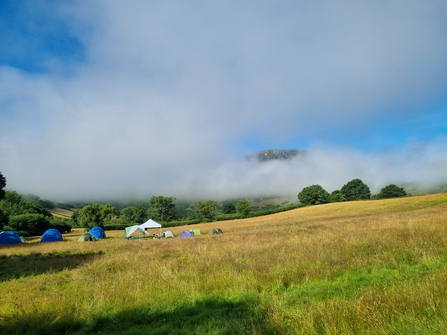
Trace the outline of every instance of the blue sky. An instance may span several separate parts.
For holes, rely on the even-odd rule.
[[[207,197],[266,192],[296,194],[305,186],[319,182],[331,192],[353,178],[362,177],[376,191],[390,182],[425,180],[429,182],[447,177],[440,171],[446,162],[447,112],[447,3],[443,1],[376,1],[372,2],[332,1],[166,1],[24,1],[1,0],[0,7],[0,170],[7,177],[8,188],[49,198],[145,196],[156,194],[179,196],[191,194]],[[234,166],[233,158],[270,148],[309,150],[315,155],[292,166]]]

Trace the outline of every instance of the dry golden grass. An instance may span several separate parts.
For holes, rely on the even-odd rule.
[[[78,323],[98,324],[105,316],[114,326],[101,325],[101,331],[112,334],[131,333],[129,324],[120,327],[122,314],[132,311],[142,317],[135,322],[141,334],[146,324],[144,320],[158,314],[188,318],[193,314],[188,306],[204,305],[208,312],[185,332],[194,333],[212,333],[218,318],[229,318],[227,311],[221,315],[210,314],[208,300],[242,305],[241,319],[226,319],[229,328],[213,333],[266,334],[443,334],[447,327],[447,193],[387,200],[340,203],[301,208],[268,216],[171,228],[176,233],[198,226],[205,233],[218,226],[225,234],[212,236],[204,235],[188,239],[153,239],[134,241],[122,240],[122,231],[107,232],[108,238],[97,242],[80,243],[76,241],[82,230],[76,230],[61,243],[29,243],[17,246],[0,248],[2,266],[16,266],[16,270],[0,274],[0,318],[11,325],[44,323],[55,326],[68,319],[74,329],[83,329]]]

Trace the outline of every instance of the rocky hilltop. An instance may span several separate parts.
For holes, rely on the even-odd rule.
[[[256,160],[260,162],[265,162],[273,160],[289,160],[299,155],[305,154],[304,150],[291,149],[287,150],[281,149],[267,149],[269,150],[264,150],[245,156],[246,159],[251,160]]]

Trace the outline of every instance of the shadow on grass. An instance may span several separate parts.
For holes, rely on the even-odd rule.
[[[87,322],[75,319],[62,319],[56,316],[44,315],[30,315],[26,317],[6,319],[0,320],[0,334],[61,334],[82,335],[91,334],[95,335],[108,334],[150,334],[154,335],[167,334],[179,335],[190,334],[217,334],[221,335],[246,334],[278,334],[274,327],[269,321],[265,313],[254,300],[250,299],[234,302],[217,299],[208,299],[181,306],[166,312],[151,312],[149,308],[142,307],[135,309],[125,310],[113,315],[93,318]]]
[[[69,269],[77,267],[93,259],[102,253],[73,253],[63,252],[61,253],[48,253],[44,254],[40,253],[34,253],[26,255],[22,255],[0,256],[0,282],[26,276],[32,276],[44,273],[52,273],[61,271],[65,269]]]

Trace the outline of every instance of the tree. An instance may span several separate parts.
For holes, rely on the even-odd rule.
[[[406,196],[407,192],[401,187],[399,187],[393,183],[382,188],[378,196],[379,199],[390,198]]]
[[[168,222],[177,219],[177,211],[174,202],[176,199],[175,197],[153,196],[150,200],[150,215],[154,220],[162,222]]]
[[[341,202],[346,201],[346,197],[345,197],[344,193],[339,190],[336,190],[332,192],[330,196],[330,202]]]
[[[141,223],[145,222],[148,218],[148,213],[146,209],[141,204],[137,204],[137,205],[124,208],[120,210],[120,217],[124,222],[129,223]]]
[[[6,179],[0,171],[0,200],[4,198],[5,196],[5,191],[3,189],[6,185]]]
[[[22,198],[22,196],[15,191],[6,191],[4,199],[0,200],[0,208],[6,215],[11,216],[25,214],[41,214],[48,217],[52,217],[52,215],[47,209],[40,206],[36,203],[31,201],[27,201]]]
[[[83,207],[77,211],[78,213],[76,217],[78,225],[82,227],[90,228],[96,226],[104,227],[104,225],[108,224],[116,214],[116,210],[115,207],[109,204],[101,205],[103,204],[93,204],[91,205],[87,205]]]
[[[318,204],[327,203],[329,202],[330,195],[329,194],[322,186],[318,185],[313,185],[306,187],[298,194],[298,198],[301,203],[305,205],[314,205]]]
[[[250,212],[251,208],[250,209],[251,204],[250,200],[238,200],[236,204],[236,211],[242,215],[243,217],[247,217]]]
[[[231,214],[236,212],[236,208],[234,204],[230,203],[226,203],[223,205],[222,212],[225,214]]]
[[[19,215],[11,216],[9,220],[9,227],[13,230],[21,234],[28,235],[28,236],[41,235],[49,228],[50,222],[49,218],[41,214],[21,214]]]
[[[216,201],[210,200],[204,202],[200,201],[195,204],[194,209],[195,212],[197,216],[201,219],[205,218],[210,220],[214,220],[216,213],[218,205]]]
[[[370,199],[371,197],[371,192],[369,187],[360,179],[357,178],[350,181],[344,185],[341,189],[341,191],[345,196],[347,201]]]
[[[9,218],[0,208],[0,230],[2,230],[4,226],[7,226],[9,222]]]

